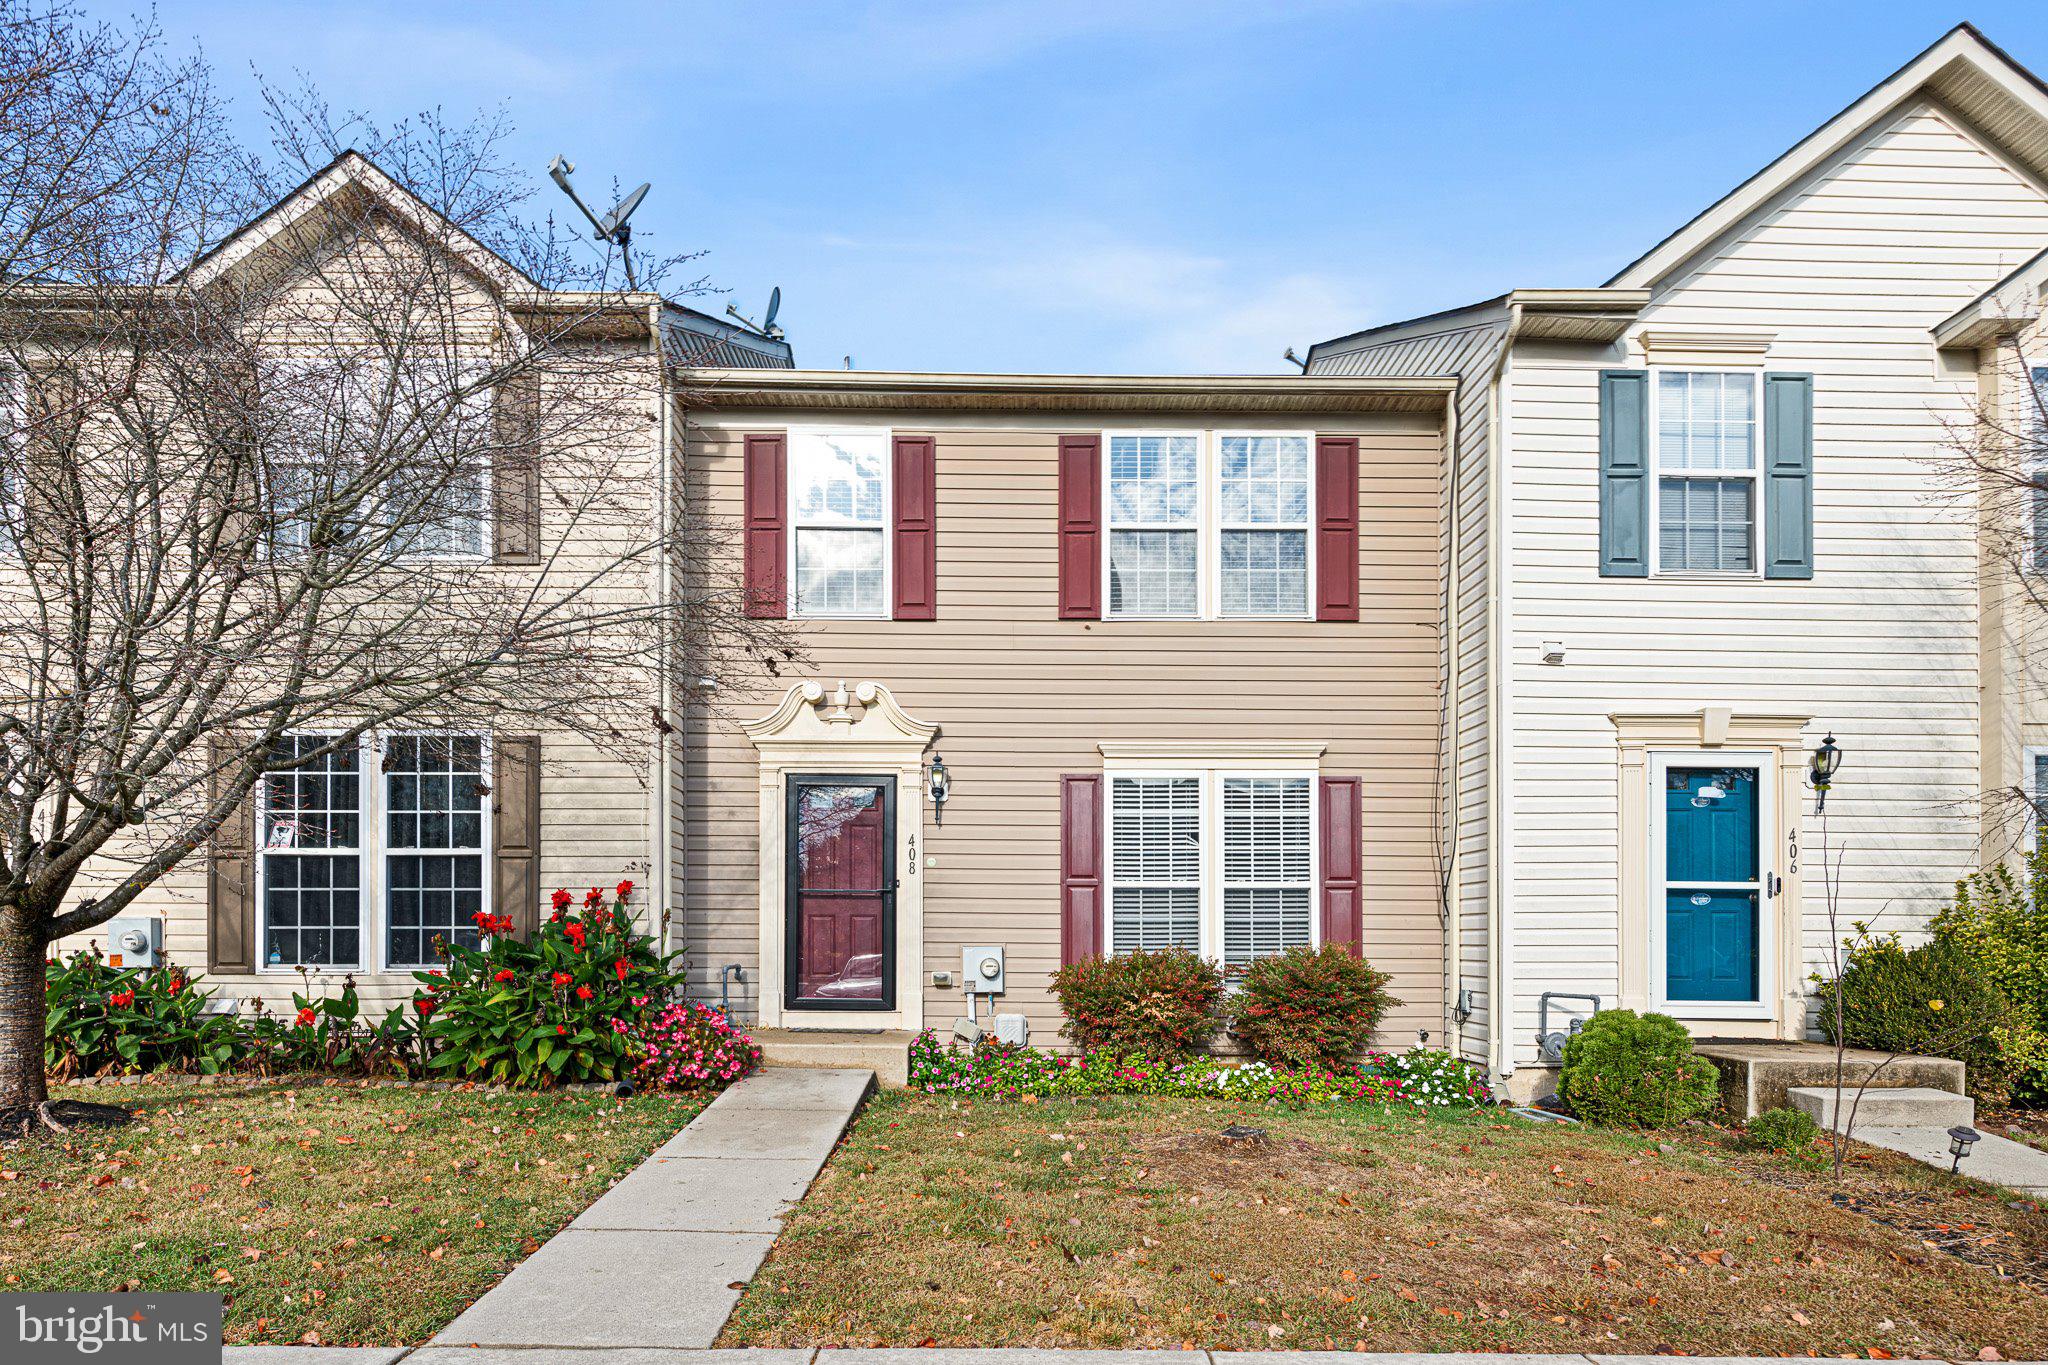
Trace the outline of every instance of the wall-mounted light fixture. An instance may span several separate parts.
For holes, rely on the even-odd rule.
[[[1809,774],[1809,782],[1817,797],[1816,810],[1824,809],[1826,795],[1840,766],[1843,754],[1830,731],[1821,744],[1812,752]]]
[[[942,826],[944,806],[950,795],[950,774],[941,757],[935,753],[926,771],[929,796],[933,804],[935,823]]]

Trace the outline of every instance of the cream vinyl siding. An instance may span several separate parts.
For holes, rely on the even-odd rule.
[[[1460,989],[1472,991],[1473,1014],[1458,1030],[1462,1054],[1483,1063],[1488,1055],[1492,997],[1488,907],[1491,891],[1489,694],[1491,678],[1489,463],[1492,458],[1491,379],[1506,325],[1497,319],[1428,335],[1351,349],[1318,349],[1310,373],[1371,376],[1456,375],[1457,558],[1455,585],[1458,625],[1456,642],[1457,714],[1445,747],[1455,757],[1456,935],[1446,935],[1446,955],[1456,954],[1447,972],[1450,1001]],[[1439,565],[1451,552],[1451,530],[1447,519],[1440,526]],[[1448,621],[1446,588],[1440,588],[1440,611]]]
[[[1831,727],[1848,754],[1830,808],[1834,846],[1844,855],[1842,917],[1913,932],[1975,860],[1980,737],[1976,511],[1948,496],[1931,460],[1975,413],[1976,370],[1935,352],[1929,330],[2048,242],[2048,197],[1940,108],[1920,103],[1879,126],[1659,286],[1628,342],[1605,349],[1532,344],[1515,348],[1503,381],[1513,622],[1505,731],[1513,737],[1505,799],[1513,829],[1508,889],[1516,997],[1511,1032],[1519,1062],[1533,1062],[1537,995],[1547,988],[1618,992],[1615,712],[1687,712],[1710,706],[1811,717],[1810,740]],[[1645,363],[1636,333],[1685,333],[1769,333],[1764,369],[1814,374],[1815,572],[1811,581],[1598,577],[1598,370]],[[1817,968],[1828,946],[1814,826],[1806,820],[1805,969]],[[1566,644],[1562,665],[1540,662],[1542,640]]]
[[[1441,1030],[1441,939],[1435,902],[1430,813],[1435,752],[1441,435],[1434,417],[1297,418],[1298,426],[1360,437],[1362,619],[1357,624],[1259,620],[1061,622],[1056,617],[1056,434],[1101,430],[1099,415],[1047,419],[874,414],[874,424],[937,438],[938,620],[802,622],[809,658],[749,687],[736,681],[716,701],[723,717],[692,710],[687,733],[690,803],[685,865],[692,964],[712,991],[723,963],[744,964],[746,1015],[758,999],[758,755],[730,721],[763,716],[794,680],[882,682],[913,718],[942,727],[935,743],[954,779],[942,826],[924,821],[925,1007],[927,1023],[943,1032],[965,1011],[961,990],[929,986],[931,971],[959,972],[964,945],[1005,944],[1010,988],[999,1008],[1028,1015],[1036,1043],[1057,1045],[1060,1018],[1046,985],[1059,960],[1059,776],[1105,771],[1102,741],[1325,741],[1321,773],[1364,777],[1366,956],[1395,975],[1393,991],[1405,1001],[1384,1028],[1389,1041]],[[692,487],[724,525],[736,524],[741,486],[740,434],[816,422],[815,414],[697,412],[689,465]],[[1173,414],[1170,426],[1243,429],[1246,421]]]

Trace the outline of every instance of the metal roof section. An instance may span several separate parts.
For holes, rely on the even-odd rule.
[[[685,368],[747,369],[752,368],[793,369],[793,349],[786,340],[773,338],[670,301],[663,307],[662,324],[673,362]]]
[[[1346,378],[1317,376],[1133,376],[712,368],[688,371],[680,378],[690,405],[697,408],[1002,412],[1172,412],[1227,413],[1442,412],[1457,388],[1456,376]]]
[[[1944,349],[1977,349],[2024,330],[2040,318],[2044,286],[2048,288],[2048,250],[2043,250],[2004,277],[1999,282],[1932,329],[1936,345]]]
[[[1311,368],[1326,353],[1340,355],[1374,347],[1506,321],[1509,340],[1547,340],[1607,343],[1619,338],[1650,298],[1649,290],[1602,288],[1519,290],[1474,304],[1389,324],[1312,346],[1307,359]]]

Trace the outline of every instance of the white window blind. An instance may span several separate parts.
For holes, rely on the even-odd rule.
[[[1199,953],[1202,949],[1202,780],[1197,776],[1113,777],[1111,784],[1111,952],[1154,951],[1177,946]]]
[[[1308,778],[1224,777],[1222,787],[1222,840],[1223,960],[1227,967],[1245,966],[1255,958],[1311,943],[1311,909],[1314,885],[1310,782]]]
[[[794,565],[794,613],[800,616],[874,617],[887,615],[885,572],[888,507],[887,469],[891,440],[886,432],[817,433],[790,432],[788,448],[788,474]]]

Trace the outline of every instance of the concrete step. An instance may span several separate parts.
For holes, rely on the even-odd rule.
[[[1853,1124],[1851,1137],[1866,1129],[1945,1128],[1974,1122],[1974,1100],[1966,1096],[1926,1087],[1892,1087],[1867,1089],[1858,1098],[1856,1090],[1846,1087],[1839,1094],[1842,1112]],[[1793,1086],[1787,1094],[1793,1106],[1813,1116],[1824,1130],[1834,1130],[1838,1094],[1833,1086]]]
[[[900,1088],[907,1084],[909,1049],[917,1035],[909,1030],[882,1030],[868,1031],[773,1028],[752,1030],[751,1035],[762,1049],[765,1068],[791,1067],[844,1069],[873,1072],[880,1085]]]
[[[1723,1105],[1730,1115],[1743,1119],[1790,1103],[1786,1092],[1795,1087],[1833,1087],[1836,1079],[1836,1053],[1831,1044],[1808,1042],[1773,1042],[1703,1039],[1696,1044],[1696,1052],[1714,1062],[1720,1074]],[[1845,1084],[1852,1087],[1870,1080],[1874,1088],[1922,1088],[1962,1094],[1966,1070],[1962,1062],[1944,1058],[1913,1056],[1890,1058],[1889,1054],[1850,1048],[1843,1056]]]

